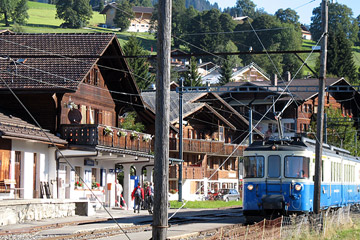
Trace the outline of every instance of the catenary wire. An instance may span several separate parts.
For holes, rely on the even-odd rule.
[[[9,86],[5,80],[1,77],[0,78],[1,80],[16,99],[24,110],[25,110],[30,117],[40,129],[43,134],[45,134],[45,135],[50,142],[52,146],[56,148],[56,150],[60,153],[61,157],[65,160],[72,170],[76,173],[75,169],[69,161],[65,156],[59,149],[53,141],[49,136],[47,132],[45,131],[26,107],[14,92]],[[125,231],[120,225],[118,222],[106,208],[105,206],[95,194],[80,175],[78,175],[82,182],[83,181],[85,185],[98,202],[100,203],[103,208],[107,213],[129,240],[131,240],[130,238]]]

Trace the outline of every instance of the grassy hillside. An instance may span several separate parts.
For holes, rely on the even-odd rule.
[[[360,66],[360,46],[355,46],[351,49],[353,49],[353,57],[356,67],[359,68]],[[314,69],[316,64],[316,62],[319,58],[320,57],[320,53],[313,53],[310,57],[307,63]],[[311,50],[314,45],[315,47],[316,42],[314,41],[307,40],[303,40],[302,49],[303,50]],[[309,55],[304,55],[302,56],[304,60]]]
[[[55,18],[56,13],[56,9],[55,5],[48,4],[29,1],[28,3],[29,7],[28,14],[29,14],[29,18],[26,25],[21,27],[21,32],[28,33],[89,33],[102,32],[113,33],[117,34],[119,41],[122,46],[127,40],[130,35],[135,34],[139,39],[146,50],[150,51],[152,45],[154,49],[156,52],[156,42],[155,38],[153,34],[143,33],[123,33],[109,29],[97,27],[99,25],[105,23],[105,15],[99,14],[99,12],[94,11],[88,27],[80,29],[60,28],[60,26],[63,20]],[[0,24],[0,29],[5,29],[10,28],[5,26],[2,21]],[[11,30],[15,30],[12,25],[10,27]]]

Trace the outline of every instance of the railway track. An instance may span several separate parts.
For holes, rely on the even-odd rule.
[[[127,222],[125,218],[121,218],[117,219],[122,230],[115,224],[113,220],[104,219],[100,219],[96,221],[83,221],[69,222],[61,224],[51,224],[33,228],[14,231],[0,232],[0,240],[5,239],[10,240],[14,239],[21,240],[33,240],[44,239],[57,240],[80,239],[150,239],[152,230],[151,224],[152,222],[152,216],[137,216],[137,219],[132,219],[133,223]],[[196,232],[206,231],[207,229],[211,230],[216,228],[220,225],[228,225],[240,223],[243,218],[241,209],[223,209],[219,210],[209,210],[180,213],[169,221],[170,228],[168,230],[169,239],[195,239]]]

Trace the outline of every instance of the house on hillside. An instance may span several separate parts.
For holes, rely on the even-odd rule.
[[[231,106],[241,114],[245,115],[251,108],[252,112],[252,119],[258,130],[260,131],[268,138],[272,136],[278,136],[278,124],[275,117],[281,112],[281,124],[284,137],[293,137],[297,135],[306,135],[309,131],[312,120],[316,119],[317,109],[318,93],[313,90],[318,88],[318,79],[293,79],[286,91],[285,87],[289,84],[288,80],[282,83],[277,82],[276,78],[271,83],[267,81],[243,82],[233,82],[224,86],[242,87],[243,92],[235,93],[225,93],[221,95]],[[347,92],[326,92],[325,101],[325,108],[329,107],[341,109],[344,114],[353,116],[355,118],[359,116],[359,110],[356,103],[360,100],[360,94],[355,90],[351,93]],[[326,87],[343,86],[351,86],[344,78],[328,78],[326,81]],[[277,103],[273,106],[274,101]],[[349,94],[352,96],[350,99]]]
[[[250,63],[250,64],[242,67],[238,67],[233,70],[232,77],[233,81],[237,82],[252,81],[270,81],[270,78],[267,73],[256,64],[254,63]],[[220,66],[215,67],[217,68],[212,68],[211,70],[207,71],[207,74],[202,75],[202,80],[203,84],[209,83],[211,85],[215,85],[219,83],[219,80],[221,76],[220,71]]]
[[[239,175],[239,159],[246,145],[246,141],[248,130],[248,123],[246,119],[238,113],[215,93],[184,93],[183,96],[183,164],[183,199],[192,200],[200,199],[210,191],[217,191],[223,188],[239,188],[239,178],[243,178]],[[179,97],[177,93],[172,90],[170,98],[171,99],[170,108],[170,123],[179,129]],[[179,169],[178,165],[171,165],[169,172],[169,187],[171,191],[176,192],[178,188]],[[172,132],[170,135],[170,157],[174,158],[178,157],[179,151],[179,135]],[[155,108],[155,92],[150,91],[141,93],[144,100],[150,107]],[[263,137],[260,132],[256,131],[259,137]],[[177,199],[176,193],[171,199]]]
[[[127,31],[130,32],[149,32],[150,30],[150,23],[151,19],[154,9],[150,7],[147,7],[135,6],[131,8],[134,13],[134,17],[131,21],[130,25]],[[117,9],[117,4],[114,2],[107,4],[104,8],[100,13],[106,15],[106,23],[105,23],[108,28],[116,27],[114,23],[114,20]]]
[[[20,139],[10,147],[6,131],[0,135],[3,151],[8,151],[7,160],[2,159],[3,163],[16,163],[19,169],[20,181],[20,198],[38,198],[41,191],[40,182],[48,184],[52,198],[76,201],[83,199],[99,204],[92,193],[106,206],[115,206],[115,193],[114,184],[119,172],[123,174],[122,182],[124,190],[123,194],[127,205],[131,206],[131,192],[136,182],[152,181],[153,161],[152,151],[155,115],[153,111],[144,103],[126,62],[121,56],[123,54],[115,34],[19,34],[8,33],[0,35],[0,43],[2,54],[7,58],[0,58],[1,69],[8,69],[0,73],[0,77],[8,84],[0,83],[0,109],[25,121],[17,126],[17,121],[8,120],[13,126],[13,131],[32,144],[21,144]],[[47,129],[55,144],[60,145],[59,149],[48,148],[49,142],[43,137],[38,141],[35,135],[42,133],[33,122],[23,107],[8,89],[12,89],[43,129]],[[135,113],[136,121],[146,126],[144,132],[137,132],[121,128],[121,123],[129,113]],[[11,179],[17,181],[17,175],[3,167],[0,173],[0,179]],[[38,164],[32,173],[23,170],[34,163]],[[30,187],[25,189],[25,180]],[[25,122],[29,125],[29,129],[25,128]],[[42,146],[33,148],[35,144]],[[147,176],[143,175],[146,168]],[[94,188],[91,193],[88,188]]]
[[[310,32],[306,26],[302,24],[301,23],[301,28],[302,38],[306,40],[312,40],[312,36]]]

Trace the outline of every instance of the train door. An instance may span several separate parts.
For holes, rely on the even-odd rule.
[[[282,194],[282,190],[281,171],[281,157],[278,155],[269,155],[267,159],[267,167],[266,188],[266,194],[269,195],[275,195]]]

